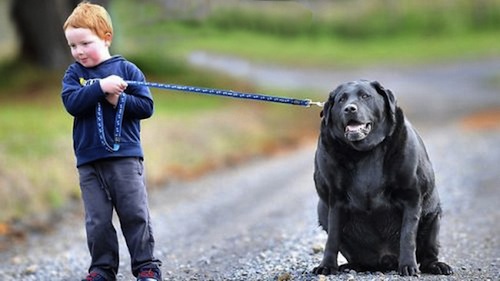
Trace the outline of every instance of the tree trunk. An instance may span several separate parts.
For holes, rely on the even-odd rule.
[[[37,65],[45,69],[53,70],[65,68],[72,60],[67,42],[63,32],[62,27],[66,19],[77,4],[81,2],[80,0],[12,0],[11,5],[11,17],[16,28],[20,43],[19,58],[24,61]],[[105,5],[110,1],[107,0],[103,1],[93,1],[93,3],[99,3]]]

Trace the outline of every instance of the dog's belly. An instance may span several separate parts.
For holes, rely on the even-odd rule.
[[[341,233],[341,238],[340,251],[350,263],[362,265],[369,268],[391,267],[394,265],[382,265],[387,257],[392,257],[395,261],[399,255],[400,232],[402,221],[402,216],[401,212],[393,208],[389,208],[366,212],[353,212],[347,211],[348,215],[345,221],[344,227]]]

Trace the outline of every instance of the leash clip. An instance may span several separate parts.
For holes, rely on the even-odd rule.
[[[312,105],[310,104],[315,105],[319,107],[324,107],[324,104],[326,103],[322,102],[315,102],[309,99],[307,99],[307,107],[309,107]]]

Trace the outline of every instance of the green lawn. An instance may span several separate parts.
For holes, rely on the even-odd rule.
[[[265,34],[259,34],[243,31],[224,32],[210,29],[206,30],[175,29],[167,26],[164,32],[174,38],[165,41],[166,51],[185,56],[191,52],[199,50],[242,57],[255,61],[294,66],[329,67],[335,68],[350,67],[356,67],[380,64],[410,64],[436,62],[444,62],[459,59],[470,59],[500,55],[499,32],[472,33],[442,37],[402,36],[391,38],[375,38],[367,40],[324,38],[312,38],[303,36],[291,38],[281,38]],[[142,42],[148,42],[146,36]]]

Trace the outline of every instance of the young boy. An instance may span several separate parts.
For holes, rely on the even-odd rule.
[[[70,65],[65,74],[62,83],[62,100],[67,111],[74,117],[73,132],[73,139],[81,190],[85,211],[86,230],[88,247],[91,255],[91,263],[88,276],[83,280],[106,281],[115,280],[119,265],[119,249],[116,231],[112,223],[113,209],[116,210],[131,258],[132,273],[140,281],[161,281],[160,261],[154,257],[154,241],[150,219],[146,187],[144,181],[143,153],[140,141],[140,120],[150,117],[153,112],[153,99],[148,87],[128,86],[125,80],[144,81],[145,77],[137,67],[120,56],[111,56],[109,49],[114,35],[111,20],[106,10],[98,5],[83,2],[76,7],[63,25],[64,33],[76,62]]]

